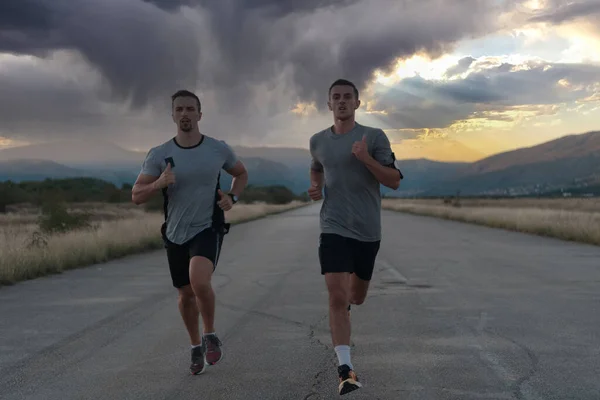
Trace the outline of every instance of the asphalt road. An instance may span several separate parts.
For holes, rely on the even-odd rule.
[[[600,248],[425,217],[383,212],[384,238],[370,296],[365,304],[352,310],[353,344],[352,359],[365,388],[343,397],[337,396],[336,360],[328,332],[327,297],[317,260],[318,205],[312,206],[234,227],[226,239],[224,251],[214,279],[217,300],[217,330],[225,344],[225,359],[201,376],[189,376],[189,344],[179,313],[162,251],[77,270],[0,289],[0,398],[4,400],[197,399],[289,400],[318,399],[526,399],[600,399]]]

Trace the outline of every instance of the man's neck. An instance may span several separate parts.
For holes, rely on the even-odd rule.
[[[191,147],[198,144],[202,138],[202,135],[199,130],[193,130],[189,132],[183,132],[178,130],[176,137],[176,140],[179,145],[183,147]]]
[[[337,118],[334,122],[334,133],[337,134],[344,134],[350,132],[355,126],[355,121],[354,117],[346,120],[339,120]]]

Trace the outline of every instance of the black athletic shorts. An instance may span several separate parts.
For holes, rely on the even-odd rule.
[[[218,232],[212,228],[207,228],[199,233],[187,242],[181,245],[165,240],[165,244],[170,272],[174,288],[180,288],[190,284],[189,275],[189,266],[191,258],[195,256],[201,256],[209,259],[213,264],[213,271],[215,270],[219,257],[223,241],[223,234]]]
[[[375,264],[375,260],[380,247],[380,241],[366,242],[329,233],[321,233],[319,240],[319,247],[318,251],[322,274],[337,272],[345,272],[354,273],[359,278],[367,281],[371,280]]]

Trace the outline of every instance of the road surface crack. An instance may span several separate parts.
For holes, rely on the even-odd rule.
[[[241,312],[259,317],[262,317],[278,321],[284,323],[293,325],[299,327],[309,327],[308,324],[272,314],[254,310],[244,308],[221,302],[222,301],[217,300],[216,303],[220,306],[224,308],[228,309],[232,311]]]
[[[336,366],[335,354],[330,346],[315,337],[318,325],[328,318],[328,313],[326,313],[315,323],[310,326],[310,330],[308,334],[308,337],[310,341],[324,348],[328,355],[323,359],[320,366],[313,378],[313,383],[311,388],[311,392],[306,395],[302,400],[316,399],[320,399],[321,397],[317,390],[317,389],[321,383],[321,376],[326,373],[329,368]]]
[[[501,336],[504,339],[514,344],[522,350],[528,356],[530,363],[530,368],[524,375],[517,379],[514,385],[513,390],[513,395],[519,400],[524,400],[529,398],[523,391],[523,387],[526,383],[530,381],[536,373],[538,369],[539,360],[533,351],[528,347],[509,337]]]
[[[524,392],[524,387],[533,377],[537,373],[539,361],[539,359],[531,349],[523,344],[509,337],[491,331],[487,329],[481,330],[488,335],[497,337],[513,344],[523,352],[527,356],[530,366],[530,368],[526,372],[516,379],[512,385],[512,396],[518,400],[528,400],[532,398],[531,396]],[[534,394],[533,398],[537,399],[539,397]]]

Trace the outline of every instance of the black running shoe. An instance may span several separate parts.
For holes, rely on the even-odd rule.
[[[348,365],[344,364],[345,365],[338,366],[339,384],[338,390],[340,395],[343,395],[349,393],[362,387],[362,384],[360,383],[356,374]]]
[[[204,346],[202,345],[191,349],[191,363],[190,370],[193,375],[198,375],[203,373],[205,368],[204,351]]]

